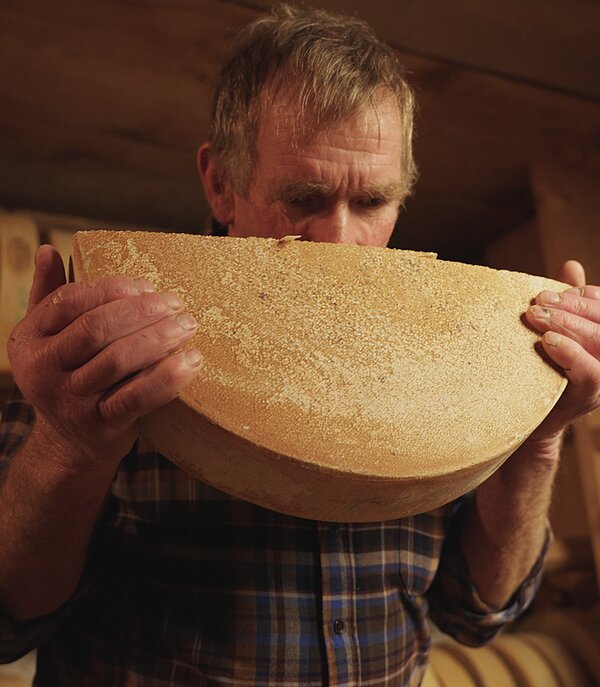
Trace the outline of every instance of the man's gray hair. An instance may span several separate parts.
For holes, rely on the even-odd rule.
[[[382,96],[391,95],[398,104],[402,122],[401,145],[403,169],[402,174],[408,195],[417,175],[412,153],[414,96],[405,79],[405,71],[392,48],[378,39],[369,25],[357,19],[320,10],[310,10],[278,4],[268,16],[246,26],[238,34],[231,54],[218,75],[213,102],[210,139],[221,179],[229,182],[238,194],[247,196],[256,160],[256,144],[261,113],[266,95],[271,99],[282,94],[293,107],[297,136],[315,134],[328,124],[339,122],[368,106],[375,107]]]

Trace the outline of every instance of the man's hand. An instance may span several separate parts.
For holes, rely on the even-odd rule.
[[[36,431],[43,433],[48,445],[56,444],[55,456],[62,454],[69,468],[91,467],[99,461],[107,461],[113,466],[127,453],[136,437],[136,422],[139,417],[169,402],[197,373],[201,358],[199,352],[179,350],[195,333],[196,325],[192,317],[183,312],[181,300],[174,294],[156,294],[150,282],[124,277],[105,278],[95,283],[66,283],[61,259],[57,251],[49,246],[41,246],[36,257],[36,268],[27,315],[10,336],[8,351],[15,380],[24,396],[36,408]]]
[[[532,439],[546,440],[560,433],[573,419],[600,406],[600,287],[585,285],[585,273],[581,264],[575,261],[568,261],[563,266],[557,278],[561,281],[572,284],[573,288],[561,293],[544,291],[536,297],[535,303],[525,314],[531,326],[543,333],[542,344],[547,355],[564,370],[569,382],[565,392],[551,413],[533,435]]]
[[[552,487],[558,464],[563,430],[574,418],[599,406],[600,390],[600,287],[585,286],[585,273],[580,263],[570,260],[563,267],[557,278],[574,286],[561,294],[545,291],[540,293],[526,315],[529,324],[543,334],[541,343],[549,357],[564,370],[569,382],[563,395],[548,417],[511,457],[479,487],[475,500],[471,503],[464,522],[463,545],[469,568],[482,599],[495,608],[501,608],[510,598],[532,568],[541,550],[545,538],[547,514],[551,499]]]

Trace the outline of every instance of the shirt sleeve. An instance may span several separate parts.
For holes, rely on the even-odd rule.
[[[429,611],[430,617],[441,630],[462,643],[471,646],[480,646],[490,641],[507,625],[519,617],[531,604],[540,585],[544,560],[552,540],[552,533],[547,523],[545,543],[538,558],[527,576],[504,607],[499,609],[491,607],[480,597],[469,571],[460,541],[460,524],[465,504],[456,515],[450,527],[449,535],[445,543],[436,577],[428,593]]]
[[[67,604],[51,614],[32,620],[22,621],[14,619],[0,604],[0,664],[13,661],[24,655],[36,646],[51,632],[67,613]],[[25,401],[16,387],[3,411],[0,427],[0,486],[4,473],[9,466],[12,458],[28,435],[34,422],[35,412],[31,405]]]

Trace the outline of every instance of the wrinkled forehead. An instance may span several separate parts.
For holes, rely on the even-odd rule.
[[[279,141],[284,141],[296,148],[301,148],[311,144],[321,135],[330,133],[337,130],[352,130],[355,137],[380,138],[384,127],[386,131],[386,138],[393,134],[400,143],[402,135],[402,127],[400,107],[396,99],[388,92],[382,90],[355,107],[349,108],[343,103],[337,107],[330,104],[324,106],[314,98],[305,98],[301,92],[288,88],[275,89],[267,87],[263,91],[259,103],[257,129],[257,145]]]

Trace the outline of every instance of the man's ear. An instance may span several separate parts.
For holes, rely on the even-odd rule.
[[[223,182],[218,171],[214,153],[212,152],[210,143],[204,143],[199,149],[197,155],[197,164],[199,173],[204,189],[206,197],[211,207],[214,218],[221,224],[227,227],[234,223],[235,215],[235,211],[233,192],[229,183]]]

